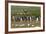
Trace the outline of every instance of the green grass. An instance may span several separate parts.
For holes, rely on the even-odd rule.
[[[11,6],[11,15],[18,16],[25,16],[23,15],[28,16],[40,16],[40,7],[30,6]],[[21,12],[23,14],[20,14]],[[19,14],[17,14],[18,12]],[[24,13],[25,13],[25,14],[24,15]],[[28,13],[28,14],[27,15],[27,13]]]

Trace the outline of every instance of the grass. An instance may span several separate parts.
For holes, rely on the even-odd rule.
[[[37,7],[33,6],[35,7],[29,6],[11,6],[11,15],[18,16],[25,16],[23,15],[28,16],[40,16],[40,7]],[[18,14],[17,15],[17,13],[18,13]],[[20,14],[21,13],[23,14]],[[25,13],[25,14],[24,15],[24,13]],[[27,15],[27,13],[28,13],[28,14]]]

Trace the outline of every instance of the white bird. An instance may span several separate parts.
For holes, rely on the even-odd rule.
[[[31,16],[30,19],[31,21]]]
[[[38,17],[36,20],[38,21]]]
[[[38,23],[38,18],[37,16],[36,23]]]
[[[22,21],[22,17],[20,20]]]
[[[27,25],[30,26],[32,24],[30,23]]]
[[[32,26],[34,26],[33,24]]]
[[[20,25],[18,26],[24,26],[24,24]]]
[[[27,25],[30,26],[30,24]]]

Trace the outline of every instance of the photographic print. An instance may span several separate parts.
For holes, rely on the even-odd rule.
[[[36,27],[36,26],[40,27],[40,7],[34,7],[30,6],[32,7],[26,6],[11,6],[11,28],[23,28]],[[34,27],[34,25],[35,25],[35,26]]]
[[[23,3],[8,3],[8,30],[9,32],[13,32],[16,31],[14,32],[19,31],[32,31],[35,30],[33,31],[37,30],[35,31],[39,30],[43,30],[43,5],[41,4],[35,4]]]

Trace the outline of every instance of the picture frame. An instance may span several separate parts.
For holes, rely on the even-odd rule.
[[[26,2],[22,1],[5,1],[5,34],[12,33],[18,33],[31,32],[40,32],[45,31],[45,4],[41,2],[28,2],[24,1]],[[29,27],[24,28],[26,27],[25,26],[21,28],[21,27],[14,29],[16,27],[9,28],[11,27],[10,23],[11,25],[11,15],[14,11],[11,13],[12,9],[11,11],[11,6],[12,6],[16,7],[15,6],[19,7],[23,8],[25,5],[25,7],[29,7],[29,8],[33,6],[34,7],[35,6],[36,8],[36,6],[41,8],[39,8],[39,9],[40,13],[39,11],[41,18],[40,16],[40,21],[41,25],[40,23],[41,27],[39,28],[31,28],[33,25]],[[25,10],[24,8],[25,12],[27,9]],[[18,10],[17,8],[16,11]],[[15,9],[14,7],[13,9]],[[19,8],[19,9],[20,9],[21,8]],[[35,15],[36,15],[36,14],[35,13]],[[37,8],[37,9],[38,9],[38,8]]]

